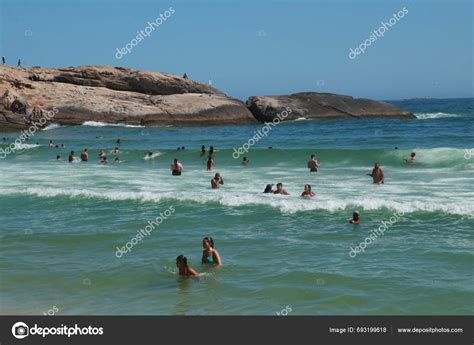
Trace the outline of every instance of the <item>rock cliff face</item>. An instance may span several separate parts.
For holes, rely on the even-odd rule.
[[[304,92],[306,93],[298,93],[287,96],[252,96],[247,101],[248,108],[259,121],[270,121],[285,108],[291,109],[291,114],[284,119],[287,120],[294,120],[300,118],[314,119],[355,118],[359,119],[366,118],[396,118],[405,119],[416,118],[413,114],[390,104],[383,102],[366,99],[358,99],[348,96],[325,93]]]
[[[182,78],[174,75],[103,66],[92,66],[54,69],[40,68],[19,69],[0,65],[0,130],[13,130],[25,128],[44,113],[54,108],[56,113],[51,122],[62,124],[81,124],[86,121],[95,121],[141,125],[207,125],[257,123],[256,119],[240,100],[232,99],[216,89],[205,84]]]
[[[49,112],[54,109],[54,117],[44,124],[54,123],[76,125],[89,121],[97,121],[115,124],[119,123],[150,126],[177,125],[210,125],[247,124],[270,121],[285,107],[291,108],[291,114],[284,120],[290,120],[302,117],[318,119],[323,118],[413,118],[411,113],[386,103],[364,99],[355,99],[351,97],[324,93],[299,93],[288,96],[253,96],[248,99],[247,104],[227,96],[218,90],[208,85],[173,75],[156,72],[145,72],[121,67],[93,66],[62,68],[38,68],[19,69],[7,66],[0,66],[0,131],[25,129]]]

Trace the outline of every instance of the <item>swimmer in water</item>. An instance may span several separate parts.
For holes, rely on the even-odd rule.
[[[207,171],[212,171],[213,167],[215,166],[214,161],[211,156],[209,156],[206,164],[207,166]]]
[[[116,144],[119,145],[121,144],[121,140],[119,137],[116,141]]]
[[[153,156],[153,152],[150,151],[146,153],[145,154],[144,158],[151,158]]]
[[[119,150],[120,151],[118,147],[116,147],[110,152],[115,155],[119,154]]]
[[[317,195],[311,190],[311,185],[307,184],[304,187],[304,191],[302,192],[301,197],[306,197],[304,198],[313,197]]]
[[[74,155],[74,151],[71,151],[69,156],[68,158],[68,162],[71,163],[75,161],[76,157]]]
[[[202,243],[204,250],[203,249],[202,262],[203,264],[207,264],[215,266],[220,266],[222,265],[222,261],[220,256],[218,252],[214,247],[214,242],[212,238],[213,237],[205,237]]]
[[[315,155],[313,154],[307,164],[307,166],[310,170],[310,172],[317,172],[317,170],[320,165],[317,160]]]
[[[249,162],[250,161],[246,158],[248,157],[244,157],[242,161],[242,165],[247,166],[248,166]]]
[[[99,158],[105,157],[106,155],[104,151],[102,150],[100,150],[99,155],[98,153]]]
[[[50,140],[48,146],[50,148],[54,148],[54,144],[52,140]]]
[[[360,212],[358,211],[354,211],[352,219],[349,220],[349,223],[354,224],[359,224],[360,222]]]
[[[202,145],[201,148],[201,154],[200,155],[201,157],[205,155],[206,154],[206,150],[205,145]]]
[[[127,161],[124,160],[120,160],[119,157],[116,157],[114,161],[114,163],[123,163]]]
[[[373,177],[373,183],[376,184],[384,184],[384,173],[381,167],[379,162],[375,163],[372,173],[366,175]]]
[[[51,160],[49,161],[55,162],[62,161],[61,157],[62,156],[58,155],[57,154],[56,159]]]
[[[102,156],[100,162],[102,164],[108,164],[109,162],[106,157],[107,156]]]
[[[179,255],[176,259],[176,265],[179,271],[179,275],[184,277],[197,276],[198,276],[198,272],[188,265],[187,260],[187,258],[183,255]]]
[[[174,176],[180,176],[184,167],[183,166],[178,160],[178,159],[175,158],[173,164],[171,164],[171,169],[173,177]]]
[[[284,188],[282,183],[278,183],[277,185],[277,189],[272,193],[276,194],[289,195],[289,194]]]
[[[267,184],[267,185],[263,193],[272,193],[274,192],[273,188],[273,184]]]
[[[405,159],[405,161],[407,164],[411,164],[415,163],[416,159],[416,153],[414,152],[412,152],[409,159]]]
[[[85,149],[84,150],[81,154],[80,159],[81,157],[81,161],[86,162],[87,162],[89,157],[88,151],[89,150]]]
[[[64,149],[65,147],[65,145],[63,144],[61,144],[61,148]]]
[[[210,146],[209,153],[209,157],[213,157],[215,153],[215,151],[213,147],[214,146]]]
[[[219,173],[216,173],[214,177],[211,181],[211,185],[212,189],[219,189],[221,185],[225,184],[224,183],[223,179]]]

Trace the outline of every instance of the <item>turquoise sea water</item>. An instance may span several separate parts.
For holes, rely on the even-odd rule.
[[[297,121],[280,124],[246,153],[251,165],[244,167],[232,157],[233,149],[241,146],[263,125],[193,128],[150,128],[90,125],[73,127],[59,126],[38,132],[20,150],[0,160],[1,313],[41,315],[56,306],[59,314],[124,315],[144,314],[167,315],[275,315],[289,306],[293,315],[398,314],[472,314],[474,310],[473,234],[474,222],[474,112],[473,99],[419,100],[393,102],[416,113],[417,120],[359,120]],[[175,211],[129,252],[118,258],[115,252],[171,205]],[[207,269],[200,264],[202,237],[213,236],[224,263],[220,269]],[[205,160],[199,153],[201,144],[218,148],[215,171],[224,177],[225,185],[217,191],[210,188],[211,173],[205,170]],[[400,219],[354,258],[348,253],[395,213],[404,212]],[[178,254],[186,255],[191,266],[204,274],[198,279],[179,279],[174,263]],[[122,164],[99,165],[97,156],[100,149],[110,152],[119,136]],[[59,153],[65,160],[71,149],[78,155],[87,147],[92,158],[86,163],[49,162]],[[373,185],[367,175],[376,161],[380,162],[386,174],[386,185]],[[283,182],[290,196],[261,194],[266,184]],[[176,156],[185,166],[182,177],[171,176],[169,166]],[[316,153],[321,166],[317,174],[309,174],[306,163],[312,153]],[[310,183],[318,197],[306,200],[299,197],[305,183]],[[18,137],[20,133],[1,133],[4,148]],[[349,225],[348,220],[356,209],[362,213],[361,225]],[[402,161],[413,151],[417,152],[417,163],[409,166]],[[150,150],[161,153],[154,160],[143,160],[144,153]],[[48,140],[65,144],[65,149],[49,149]]]

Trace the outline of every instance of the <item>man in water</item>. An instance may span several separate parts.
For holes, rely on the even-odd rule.
[[[409,164],[411,164],[415,163],[416,159],[416,153],[414,152],[412,152],[409,159],[405,159],[405,162]]]
[[[180,176],[184,167],[183,166],[178,160],[179,159],[175,158],[173,164],[171,164],[171,169],[173,177],[174,176]]]
[[[201,148],[201,156],[200,154],[201,157],[205,155],[206,154],[206,150],[205,145],[202,145]]]
[[[50,140],[48,146],[50,148],[54,148],[54,144],[52,140]]]
[[[289,194],[284,188],[282,183],[278,183],[277,185],[277,189],[274,191],[274,195],[275,194],[290,195]]]
[[[80,159],[81,157],[81,161],[86,162],[87,162],[89,157],[88,152],[87,148],[86,150],[85,148],[84,150],[81,154]]]
[[[313,154],[307,164],[307,166],[310,170],[310,172],[317,172],[317,168],[319,167],[319,164],[317,160],[315,155]]]
[[[372,173],[366,175],[373,177],[373,183],[376,184],[384,184],[384,173],[381,167],[379,162],[375,163]]]
[[[248,166],[249,162],[250,161],[246,158],[248,157],[244,157],[242,161],[242,165],[247,166]]]
[[[216,173],[214,177],[211,181],[211,185],[212,189],[216,189],[220,188],[220,186],[224,184],[224,183],[223,179],[219,173]]]

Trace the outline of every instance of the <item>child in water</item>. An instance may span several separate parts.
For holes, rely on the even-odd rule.
[[[349,223],[354,224],[359,224],[360,222],[360,212],[358,211],[354,211],[353,216],[351,220],[349,220]]]
[[[192,268],[193,267],[188,266],[187,259],[184,255],[179,255],[176,259],[176,265],[179,271],[179,275],[185,277],[194,276],[198,276],[198,272]]]

